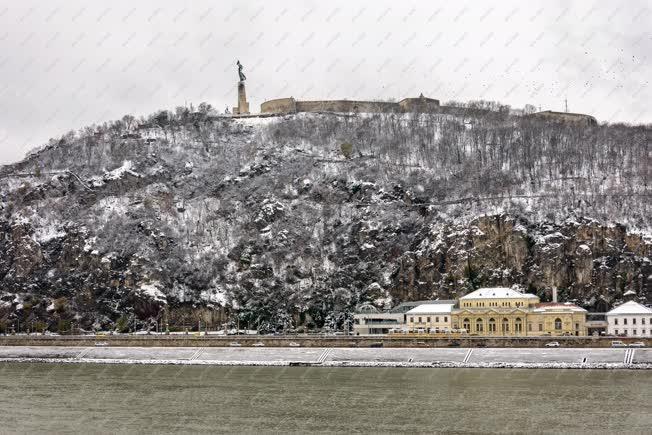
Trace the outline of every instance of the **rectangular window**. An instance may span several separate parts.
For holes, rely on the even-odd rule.
[[[543,331],[543,325],[544,324],[540,323],[538,325],[538,330],[539,332]]]
[[[614,332],[615,335],[618,335],[619,334],[618,329],[615,329]]]
[[[448,322],[447,317],[448,316],[444,316],[444,322]]]
[[[530,331],[531,333],[532,329],[532,324],[530,323],[528,323],[528,331]]]
[[[410,317],[410,322],[413,323],[414,323],[414,317]]]
[[[618,318],[615,318],[614,320],[614,324],[617,325],[618,325]]]
[[[637,330],[635,329],[632,330],[632,335],[637,335]]]
[[[646,318],[642,318],[641,320],[641,324],[644,325],[646,324],[645,319]]]
[[[629,324],[627,322],[627,318],[624,318],[623,320],[623,324],[625,325]]]
[[[418,323],[422,323],[422,318],[420,317],[418,317]]]
[[[439,316],[435,317],[435,322],[438,323],[439,323],[439,317],[437,317]]]
[[[427,317],[427,322],[430,323],[431,319],[431,317]]]
[[[635,325],[636,325],[636,320],[638,319],[634,318],[632,320],[632,324]]]

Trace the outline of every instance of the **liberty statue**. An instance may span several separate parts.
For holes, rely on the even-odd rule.
[[[242,82],[246,80],[246,77],[243,72],[243,67],[241,63],[237,59],[238,72],[240,81]]]

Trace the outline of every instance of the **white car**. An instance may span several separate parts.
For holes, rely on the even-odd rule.
[[[547,347],[560,347],[560,346],[559,342],[555,341],[544,344]]]
[[[641,342],[634,342],[629,344],[629,347],[646,347],[645,343]]]
[[[627,347],[627,346],[623,341],[617,340],[613,340],[611,344],[611,347],[616,348]]]

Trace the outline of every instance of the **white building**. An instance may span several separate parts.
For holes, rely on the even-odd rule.
[[[370,304],[363,304],[358,307],[354,316],[354,320],[353,331],[355,335],[380,334],[386,334],[393,330],[396,331],[406,329],[407,317],[407,312],[421,305],[454,305],[455,301],[449,300],[437,300],[435,301],[416,301],[404,302],[387,311],[382,311]],[[450,321],[450,316],[447,316],[447,321]]]
[[[406,325],[410,331],[426,333],[448,332],[451,328],[452,322],[451,317],[451,313],[454,303],[438,303],[434,304],[422,304],[406,312]]]
[[[607,333],[610,335],[622,335],[636,337],[652,337],[652,309],[644,306],[634,301],[628,301],[606,313],[607,323]]]
[[[396,329],[404,326],[404,312],[382,311],[370,304],[364,304],[359,306],[354,316],[353,331],[355,335],[382,334],[388,333],[390,329]]]

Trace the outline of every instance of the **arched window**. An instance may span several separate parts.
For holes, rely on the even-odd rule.
[[[506,333],[509,332],[509,320],[506,318],[505,317],[502,321],[502,333]]]
[[[516,318],[515,321],[515,332],[517,333],[521,333],[522,331],[522,321],[520,318]]]
[[[482,319],[478,318],[477,320],[476,318],[476,332],[483,332],[483,323]]]
[[[494,318],[490,318],[488,322],[488,328],[489,332],[496,332],[496,322]]]
[[[555,330],[561,330],[562,328],[562,320],[560,318],[556,318],[555,321]]]
[[[470,331],[470,320],[467,318],[466,317],[463,321],[463,326],[462,326],[467,332]]]

